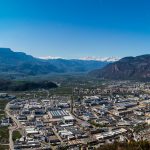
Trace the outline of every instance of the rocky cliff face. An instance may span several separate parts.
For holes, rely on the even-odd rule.
[[[122,58],[122,59],[118,61],[107,65],[103,68],[101,69],[95,70],[89,73],[89,75],[94,76],[99,78],[112,79],[146,79],[150,79],[150,55],[140,55],[142,56],[132,57],[128,57]]]

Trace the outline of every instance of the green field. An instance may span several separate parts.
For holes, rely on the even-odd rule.
[[[22,138],[21,137],[21,135],[19,131],[14,131],[12,135],[12,138],[14,142],[18,139]]]
[[[0,127],[0,143],[3,144],[8,144],[9,142],[9,131],[8,127]]]
[[[5,118],[5,113],[4,108],[5,110],[6,104],[10,101],[6,100],[0,99],[0,121],[4,116]]]
[[[0,127],[0,143],[3,144],[8,144],[9,142],[9,131],[8,127]],[[6,105],[9,101],[8,100],[4,100],[0,99],[0,121],[4,116],[5,118],[5,114],[4,110]],[[1,145],[0,148],[0,150],[2,150],[5,149],[3,150],[7,149],[7,146],[5,146]]]
[[[0,150],[9,150],[9,146],[7,145],[0,145]]]
[[[6,105],[9,101],[9,100],[0,99],[0,113],[4,110]]]

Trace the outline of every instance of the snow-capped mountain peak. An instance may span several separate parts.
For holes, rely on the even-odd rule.
[[[89,57],[76,58],[74,59],[83,60],[92,60],[96,61],[109,62],[114,62],[120,60],[120,58],[118,57],[102,57],[88,56]],[[65,58],[53,56],[46,56],[44,57],[40,57],[38,58],[48,60],[51,59],[67,59]]]
[[[42,57],[38,57],[41,59],[46,59],[44,60],[53,59],[61,59],[61,57],[53,56],[44,56]]]
[[[91,60],[100,61],[113,62],[120,60],[120,58],[118,57],[97,57],[93,56],[89,56],[87,57],[82,57],[81,60]]]

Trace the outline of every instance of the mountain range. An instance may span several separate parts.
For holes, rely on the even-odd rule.
[[[70,60],[58,58],[56,59],[44,59],[36,58],[32,56],[26,54],[22,52],[15,52],[13,51],[9,48],[0,48],[0,74],[12,74],[17,75],[15,74],[24,75],[39,75],[43,74],[60,73],[86,73],[92,70],[104,67],[106,65],[110,62],[107,61],[103,61],[87,60],[70,59]]]
[[[120,58],[118,57],[100,57],[90,56],[86,56],[88,57],[84,57],[77,59],[80,60],[91,60],[105,62],[114,62],[120,60]],[[46,56],[44,57],[38,57],[41,59],[46,59],[44,60],[53,59],[63,59],[60,57]]]
[[[89,75],[100,78],[107,79],[121,79],[130,80],[128,79],[134,80],[138,79],[139,80],[149,80],[150,78],[150,56],[149,54],[147,55],[143,55],[135,57],[127,57],[120,59],[120,60],[113,63],[111,63],[100,69],[95,70],[90,72]]]
[[[9,48],[0,48],[0,73],[1,77],[7,75],[23,76],[34,75],[58,74],[63,74],[84,73],[89,73],[90,76],[99,78],[108,79],[123,79],[127,80],[132,79],[147,79],[145,80],[150,79],[150,55],[143,55],[135,57],[125,57],[121,59],[119,59],[114,57],[108,58],[110,57],[102,58],[88,57],[80,59],[73,59],[51,58],[46,59],[36,58],[30,55],[28,55],[22,52],[15,52],[13,51]]]
[[[118,57],[95,57],[91,56],[93,57],[89,56],[87,57],[82,57],[81,60],[91,60],[100,61],[109,62],[113,63],[111,62],[115,62],[121,59]]]

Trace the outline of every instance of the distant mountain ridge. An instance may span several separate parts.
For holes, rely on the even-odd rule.
[[[123,58],[116,62],[108,64],[104,68],[95,70],[90,72],[89,75],[100,78],[109,79],[134,79],[149,80],[150,78],[150,54],[146,54],[148,55],[143,55],[135,57],[127,57]]]
[[[111,62],[115,62],[121,59],[118,57],[92,57],[88,56],[90,57],[84,57],[80,59],[83,60],[91,60],[100,61]]]
[[[84,61],[89,60],[97,61],[106,62],[114,62],[120,60],[120,58],[118,57],[102,57],[88,56],[89,57],[84,57],[76,59],[77,60],[86,60]],[[44,57],[40,57],[38,58],[46,60],[55,59],[64,59],[60,57],[50,56],[46,56]]]
[[[104,61],[84,60],[80,60],[74,59],[68,60],[59,58],[57,59],[50,59],[46,60],[34,57],[26,54],[22,52],[15,52],[13,51],[9,48],[0,48],[0,74],[12,74],[31,75],[49,74],[54,73],[85,73],[91,71],[91,70],[101,68],[108,64],[109,63]]]

